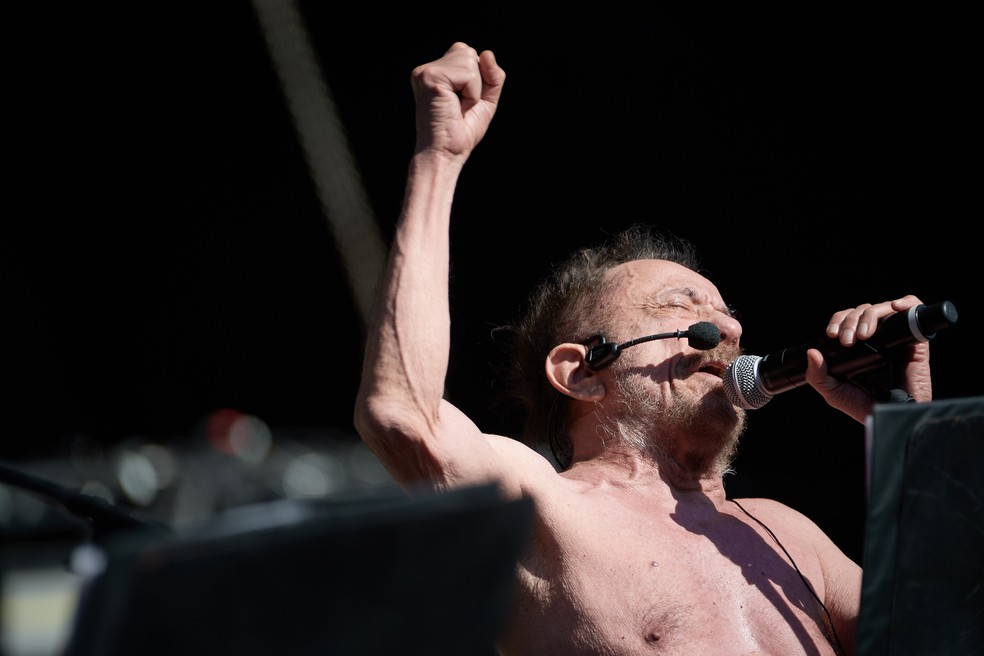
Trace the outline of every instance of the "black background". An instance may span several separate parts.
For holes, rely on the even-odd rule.
[[[528,288],[567,252],[640,220],[667,227],[696,242],[712,277],[743,323],[746,351],[761,354],[818,337],[833,310],[915,293],[927,302],[954,301],[960,324],[934,341],[933,364],[937,399],[984,394],[974,336],[980,333],[976,175],[979,105],[969,15],[934,11],[669,11],[625,4],[549,13],[497,5],[469,11],[441,7],[389,8],[304,2],[300,6],[379,229],[387,241],[399,209],[414,130],[409,74],[414,65],[437,58],[456,39],[493,50],[509,76],[494,124],[466,168],[456,197],[452,230],[452,355],[447,395],[491,431],[500,427],[488,404],[490,328],[515,316]],[[60,9],[12,22],[21,40],[8,88],[13,142],[6,301],[8,426],[1,451],[7,459],[59,458],[69,435],[86,434],[109,445],[139,434],[162,440],[187,434],[212,409],[233,408],[254,414],[273,427],[335,427],[349,435],[362,351],[362,326],[344,277],[338,250],[318,202],[258,23],[248,2],[133,8],[99,15]],[[731,495],[776,497],[811,515],[854,558],[860,557],[864,502],[864,429],[824,406],[809,390],[794,390],[754,412],[728,487]]]

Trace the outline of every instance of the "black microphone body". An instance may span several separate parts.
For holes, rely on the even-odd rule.
[[[774,395],[804,385],[807,365],[806,352],[811,348],[819,350],[826,360],[829,372],[832,376],[849,379],[887,363],[887,354],[896,349],[932,339],[939,331],[956,324],[957,310],[949,300],[931,305],[922,304],[895,314],[880,322],[876,332],[868,340],[858,340],[853,346],[845,347],[835,338],[828,338],[791,347],[763,356],[740,356],[729,365],[723,376],[725,390],[733,404],[748,409],[756,409],[768,402]]]

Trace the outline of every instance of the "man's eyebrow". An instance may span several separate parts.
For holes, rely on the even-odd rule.
[[[660,298],[673,295],[682,295],[692,298],[698,294],[692,287],[680,287],[676,288],[665,289],[656,293],[656,298]]]
[[[685,286],[687,287],[674,288],[663,290],[656,295],[657,299],[666,295],[681,294],[686,296],[692,299],[700,294],[693,287]],[[735,307],[726,303],[721,311],[732,318],[736,318],[737,314],[737,311]]]

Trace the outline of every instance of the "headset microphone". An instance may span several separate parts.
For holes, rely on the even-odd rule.
[[[588,342],[601,341],[589,349],[585,360],[588,367],[594,371],[606,367],[618,358],[624,349],[641,343],[658,339],[675,338],[687,338],[691,347],[700,350],[708,350],[717,346],[722,339],[720,331],[716,325],[710,322],[700,322],[691,325],[687,330],[680,330],[672,332],[656,334],[631,340],[620,344],[612,342],[607,342],[603,336],[599,335],[593,337]]]

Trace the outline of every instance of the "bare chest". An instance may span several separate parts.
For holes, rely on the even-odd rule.
[[[676,513],[650,506],[621,505],[581,498],[580,503],[554,513],[555,520],[536,535],[533,552],[520,569],[520,606],[531,621],[530,633],[547,634],[554,641],[570,640],[570,654],[650,654],[699,653],[704,654],[833,653],[823,634],[821,607],[787,556],[764,530],[734,515],[718,513]],[[812,586],[821,579],[814,557],[791,535],[784,546]]]

